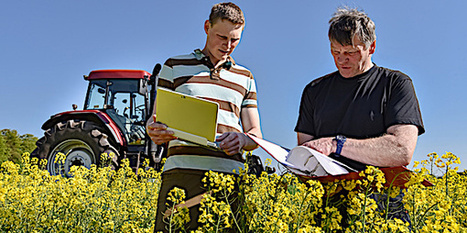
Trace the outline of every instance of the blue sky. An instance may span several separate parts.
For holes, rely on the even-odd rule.
[[[426,133],[419,138],[413,161],[425,159],[428,153],[436,152],[440,155],[448,151],[460,156],[463,163],[460,169],[467,169],[466,124],[465,66],[467,67],[467,47],[464,40],[467,36],[465,17],[466,1],[413,0],[377,1],[373,0],[357,1],[314,1],[310,0],[268,1],[239,0],[234,2],[243,9],[247,21],[243,37],[233,56],[236,61],[252,70],[258,86],[258,97],[263,134],[266,139],[288,147],[296,146],[296,134],[293,130],[297,119],[300,96],[305,85],[317,77],[335,71],[327,37],[328,21],[336,8],[345,5],[362,9],[376,22],[377,46],[373,60],[377,65],[402,71],[412,78],[421,107]],[[188,53],[204,46],[205,38],[203,27],[211,8],[217,1],[205,0],[155,1],[94,0],[66,1],[5,0],[0,2],[0,70],[1,74],[0,109],[0,129],[15,129],[21,134],[29,133],[41,138],[42,134],[41,125],[53,114],[70,110],[73,103],[82,108],[87,85],[82,76],[95,69],[116,68],[141,69],[151,72],[155,63],[162,63],[170,56]],[[255,153],[267,158],[265,152],[258,149]]]

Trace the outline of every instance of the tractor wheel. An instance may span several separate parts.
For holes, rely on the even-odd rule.
[[[112,151],[115,155],[113,159],[114,163],[118,157],[118,152],[109,142],[107,134],[103,133],[102,128],[92,122],[82,120],[80,121],[69,120],[65,122],[58,123],[53,127],[47,130],[44,134],[45,136],[41,138],[36,142],[37,148],[32,156],[42,159],[47,159],[47,169],[51,175],[60,175],[70,177],[69,171],[72,166],[77,165],[81,165],[90,168],[91,164],[101,165],[100,157],[102,153],[106,153],[110,155]],[[65,155],[64,160],[56,161],[60,152]]]

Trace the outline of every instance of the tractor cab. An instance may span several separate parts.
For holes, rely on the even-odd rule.
[[[84,110],[100,110],[104,112],[114,121],[121,131],[129,147],[134,146],[143,146],[146,144],[145,129],[145,123],[151,107],[148,92],[150,88],[148,84],[150,75],[147,71],[133,70],[97,70],[92,72],[84,78],[89,81],[88,89],[84,107]]]

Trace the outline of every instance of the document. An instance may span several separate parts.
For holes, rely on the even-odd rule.
[[[358,180],[362,178],[356,170],[311,148],[303,146],[298,146],[290,150],[274,143],[259,138],[249,134],[246,134],[271,156],[290,171],[298,176],[303,180],[314,179],[323,183],[332,182],[336,180]],[[405,184],[409,181],[413,172],[403,166],[398,166],[396,167],[385,167],[379,168],[385,175],[386,182],[384,185],[388,187],[393,186],[405,188]],[[425,186],[432,186],[434,185],[426,179],[421,183]]]
[[[339,175],[346,174],[354,170],[346,165],[323,154],[311,148],[303,146],[298,146],[290,150],[266,140],[258,138],[252,135],[248,134],[247,135],[276,160],[292,172],[299,175],[310,176],[316,176]]]

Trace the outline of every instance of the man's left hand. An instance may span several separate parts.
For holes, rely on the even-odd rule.
[[[242,133],[232,132],[228,132],[223,134],[216,139],[217,142],[219,142],[219,146],[225,153],[229,155],[233,155],[241,152],[241,151],[247,144],[249,139],[246,135]]]

